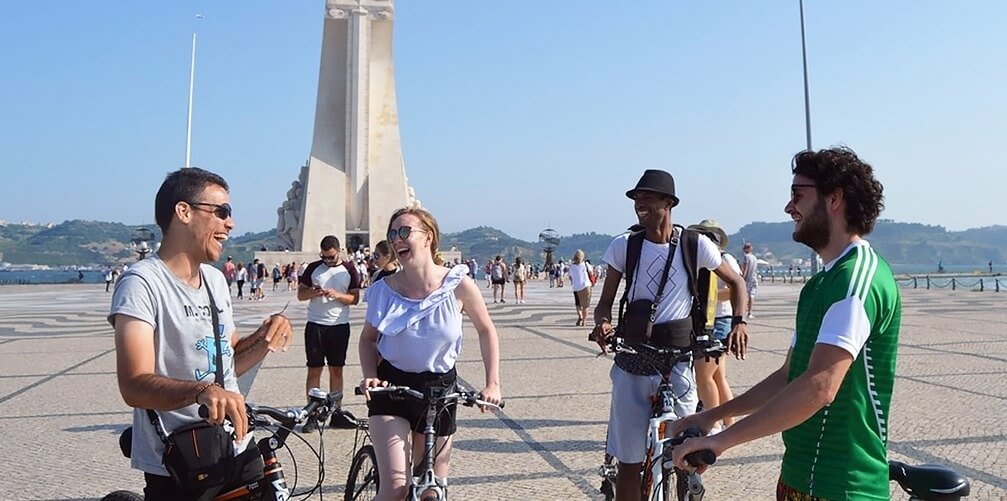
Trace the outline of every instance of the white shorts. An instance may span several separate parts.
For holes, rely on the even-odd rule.
[[[613,384],[607,445],[607,452],[625,464],[643,463],[646,455],[646,438],[652,407],[651,397],[656,394],[662,380],[661,376],[639,376],[631,374],[613,364],[610,374],[610,378]],[[675,411],[680,418],[695,413],[698,401],[694,371],[690,361],[674,365],[670,379],[676,398]]]
[[[756,297],[758,290],[758,282],[746,282],[746,290],[750,298]]]

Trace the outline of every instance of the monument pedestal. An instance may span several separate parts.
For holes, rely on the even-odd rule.
[[[271,272],[273,265],[278,263],[282,266],[295,261],[299,267],[303,263],[308,263],[319,260],[319,250],[310,252],[306,251],[257,251],[253,255],[268,267],[266,268]]]

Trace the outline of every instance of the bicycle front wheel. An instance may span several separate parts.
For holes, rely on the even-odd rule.
[[[379,485],[379,477],[374,449],[372,445],[368,444],[361,447],[356,453],[352,461],[346,483],[344,501],[370,501],[376,497]]]

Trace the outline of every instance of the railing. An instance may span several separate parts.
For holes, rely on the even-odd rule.
[[[936,289],[946,289],[957,290],[960,288],[981,292],[988,290],[995,292],[1007,291],[1007,278],[997,277],[980,277],[972,279],[960,277],[952,277],[948,278],[938,277],[933,278],[928,275],[921,277],[908,277],[895,280],[901,287],[914,289],[923,288],[927,290]]]
[[[982,292],[988,291],[995,292],[1007,291],[1007,277],[992,276],[971,278],[967,277],[933,277],[927,275],[923,276],[916,276],[896,278],[897,284],[901,287],[909,289],[947,289],[956,290],[961,289]],[[785,284],[806,283],[809,276],[803,273],[799,274],[785,273],[787,274],[763,274],[759,283],[781,283]]]

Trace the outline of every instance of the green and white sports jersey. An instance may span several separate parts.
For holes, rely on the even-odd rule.
[[[831,500],[889,499],[889,482],[886,450],[890,403],[893,389],[901,311],[900,292],[887,262],[875,253],[866,241],[860,240],[846,248],[840,256],[808,281],[801,291],[788,377],[788,383],[807,371],[813,348],[819,343],[838,346],[850,352],[854,360],[833,402],[799,425],[783,433],[785,451],[780,477],[785,484],[814,496]]]

